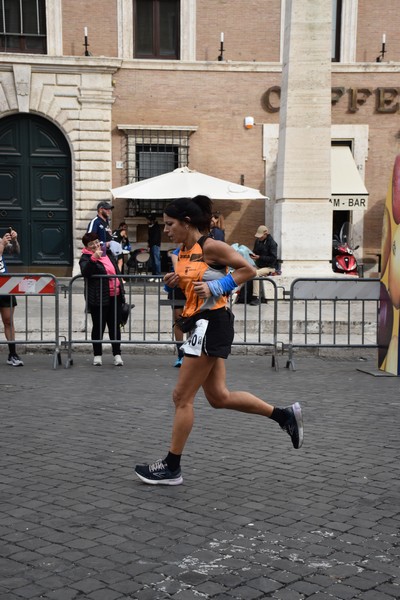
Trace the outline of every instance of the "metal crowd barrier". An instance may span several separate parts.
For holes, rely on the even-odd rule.
[[[165,296],[162,277],[155,277],[138,274],[123,275],[125,292],[125,302],[132,307],[128,321],[121,331],[121,345],[140,345],[144,344],[153,345],[175,344],[173,337],[173,323],[171,305],[160,301]],[[73,364],[72,352],[74,347],[80,344],[91,344],[97,342],[108,344],[118,341],[113,335],[110,339],[107,329],[102,340],[91,339],[92,323],[84,295],[85,280],[82,275],[78,275],[71,279],[68,288],[68,298],[69,304],[68,313],[67,360],[66,364],[67,368]],[[109,280],[118,277],[105,275],[97,275],[96,278],[100,280],[100,295],[103,285],[109,285]]]
[[[295,348],[354,348],[358,347],[376,348],[380,284],[379,279],[337,278],[315,278],[295,279],[290,288],[290,303],[284,290],[278,298],[279,287],[273,277],[259,278],[264,289],[265,303],[260,301],[256,306],[250,306],[245,293],[244,304],[236,304],[237,294],[230,296],[230,307],[235,316],[235,338],[232,346],[250,353],[257,349],[266,354],[272,355],[272,368],[279,369],[277,357],[279,347],[282,352],[288,350],[286,367],[295,369],[294,352]],[[67,353],[66,367],[73,365],[73,349],[79,345],[87,345],[88,352],[92,353],[92,342],[97,341],[106,344],[117,340],[110,340],[106,331],[102,340],[91,340],[92,322],[85,303],[84,290],[84,278],[80,275],[72,278],[67,286],[63,286],[67,303],[64,314],[60,318],[59,283],[54,276],[46,274],[1,274],[0,279],[0,294],[7,296],[15,295],[19,301],[14,314],[16,344],[33,345],[48,345],[53,347],[53,368],[61,364],[60,347],[60,338],[64,336]],[[160,345],[174,347],[173,324],[173,301],[167,299],[162,278],[141,274],[124,275],[127,304],[134,305],[127,323],[121,333],[121,346]],[[107,285],[111,276],[98,276],[102,285]],[[7,340],[1,338],[0,343],[7,344]],[[64,329],[60,335],[60,322]]]
[[[61,364],[59,333],[59,288],[57,280],[54,276],[46,274],[28,274],[24,273],[12,275],[14,274],[0,274],[0,295],[10,297],[10,307],[12,295],[16,297],[17,302],[12,319],[12,323],[15,329],[15,340],[0,339],[0,344],[8,344],[9,341],[24,345],[48,345],[53,346],[53,368],[57,368],[57,364]]]
[[[366,347],[377,348],[377,330],[380,290],[380,279],[360,279],[349,276],[345,278],[296,279],[292,282],[290,290],[289,333],[289,355],[286,367],[295,369],[293,354],[294,348],[307,347],[329,348],[327,347],[347,348]]]
[[[168,300],[164,288],[163,278],[140,274],[123,275],[125,283],[125,302],[134,306],[127,323],[121,333],[121,345],[160,345],[175,346],[173,332],[173,301]],[[267,290],[268,303],[249,308],[248,304],[236,305],[230,299],[230,306],[235,315],[235,338],[233,346],[254,346],[272,349],[272,366],[278,369],[277,352],[277,287],[274,280],[262,278]],[[68,295],[68,313],[67,356],[66,367],[73,365],[73,350],[76,345],[90,345],[94,342],[101,342],[107,345],[118,340],[110,339],[106,330],[102,340],[91,340],[92,321],[84,299],[84,278],[80,275],[71,279],[67,289]],[[97,275],[101,286],[108,285],[108,280],[116,276]],[[181,304],[178,300],[174,306]]]
[[[247,288],[244,289],[244,303],[239,305],[236,302],[236,293],[230,297],[230,306],[235,315],[235,338],[233,344],[234,347],[244,346],[251,347],[271,348],[272,352],[271,366],[279,371],[278,357],[277,359],[279,341],[278,340],[278,287],[273,277],[256,277],[255,279],[260,281],[260,296],[259,303],[255,306],[250,306],[249,303]]]

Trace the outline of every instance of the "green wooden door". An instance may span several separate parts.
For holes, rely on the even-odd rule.
[[[6,227],[11,226],[18,232],[21,250],[19,258],[7,259],[9,264],[33,266],[39,271],[41,266],[46,267],[68,265],[72,265],[72,208],[71,185],[71,155],[66,139],[57,127],[42,117],[25,114],[18,114],[0,120],[0,236]]]

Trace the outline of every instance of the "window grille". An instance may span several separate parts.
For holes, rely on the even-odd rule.
[[[137,180],[142,180],[166,173],[172,171],[182,165],[179,165],[179,148],[173,145],[162,148],[156,145],[142,145],[138,144],[136,147],[136,166]]]
[[[46,15],[45,0],[0,0],[0,52],[47,54],[46,34]]]
[[[151,126],[126,126],[122,125],[117,128],[124,130],[126,134],[125,163],[126,167],[127,183],[131,183],[170,172],[177,168],[188,166],[189,162],[189,139],[191,134],[196,131],[197,127]],[[164,207],[169,202],[161,199],[157,200],[134,199],[136,200],[128,200],[128,216],[141,216],[154,212],[158,215],[162,215]]]

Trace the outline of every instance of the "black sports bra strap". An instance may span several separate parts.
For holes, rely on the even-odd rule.
[[[203,248],[204,244],[207,239],[210,238],[210,235],[202,235],[197,242],[203,250]]]
[[[212,239],[210,235],[202,235],[197,242],[200,246],[203,251],[204,242],[208,239]],[[209,264],[210,267],[216,270],[222,270],[222,271],[226,269],[226,265],[216,264],[218,263],[212,263],[214,264]]]

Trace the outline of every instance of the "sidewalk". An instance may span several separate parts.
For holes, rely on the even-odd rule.
[[[400,524],[399,399],[397,377],[374,377],[356,369],[377,369],[373,358],[366,362],[308,357],[297,358],[297,371],[270,369],[266,356],[232,356],[227,362],[230,389],[247,389],[280,406],[301,400],[305,416],[305,442],[302,450],[294,451],[287,435],[274,423],[260,417],[210,409],[201,392],[197,398],[195,425],[183,459],[184,485],[170,488],[145,486],[133,475],[133,465],[163,456],[167,452],[172,415],[171,392],[177,373],[171,355],[126,355],[124,368],[114,368],[108,347],[103,368],[93,368],[90,354],[76,354],[73,368],[52,370],[40,354],[26,354],[24,368],[12,368],[0,362],[2,398],[0,404],[1,442],[0,503],[0,600],[43,599],[54,600],[200,600],[246,600],[270,598],[278,600],[388,600],[400,598],[398,534]]]

